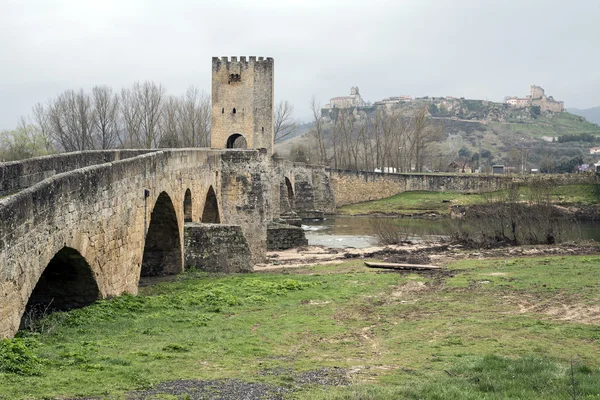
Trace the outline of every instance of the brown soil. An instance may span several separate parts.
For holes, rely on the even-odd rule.
[[[600,306],[596,305],[588,305],[580,303],[579,299],[562,296],[546,299],[530,295],[525,295],[519,296],[509,295],[503,297],[503,301],[516,306],[516,312],[520,314],[545,314],[553,320],[568,321],[586,324],[600,324]]]

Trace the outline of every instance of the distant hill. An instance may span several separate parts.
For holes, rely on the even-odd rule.
[[[598,124],[600,124],[600,107],[592,107],[594,108],[582,109],[571,108],[567,109],[567,111],[573,114],[585,117],[588,121]]]
[[[454,99],[450,101],[434,99],[429,101],[429,111],[433,120],[442,125],[445,139],[433,145],[429,152],[437,156],[431,158],[430,165],[431,169],[441,169],[442,160],[447,162],[458,157],[457,151],[464,147],[473,153],[486,151],[492,155],[486,160],[489,165],[496,163],[516,167],[521,165],[526,148],[527,165],[531,168],[539,168],[542,164],[555,165],[569,162],[574,159],[579,163],[598,162],[598,156],[589,154],[589,148],[600,146],[600,126],[584,116],[567,112],[553,113],[539,113],[534,108],[514,109],[504,104],[477,100]],[[283,156],[287,156],[292,148],[303,147],[309,152],[315,148],[315,142],[307,131],[277,145],[277,152]],[[332,112],[325,114],[324,135],[327,147],[332,146]],[[424,103],[410,102],[395,105],[394,109],[404,110],[409,115],[412,108]],[[365,114],[372,113],[376,110],[372,107],[366,107],[358,111]]]

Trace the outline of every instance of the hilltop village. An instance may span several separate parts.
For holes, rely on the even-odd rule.
[[[545,91],[542,87],[533,84],[530,88],[530,94],[524,97],[512,96],[507,96],[503,102],[497,102],[482,100],[459,98],[451,96],[441,97],[412,97],[408,95],[391,96],[371,103],[364,100],[361,95],[358,87],[351,87],[350,95],[333,97],[321,110],[322,116],[329,119],[336,111],[342,109],[354,109],[356,116],[362,111],[367,112],[383,106],[389,109],[404,107],[427,106],[431,115],[435,117],[453,117],[462,119],[477,120],[504,121],[512,117],[519,119],[529,119],[536,115],[549,115],[556,113],[564,112],[564,102],[555,100],[552,96],[546,96]]]
[[[508,96],[501,102],[450,96],[441,97],[398,95],[371,102],[364,99],[358,87],[352,87],[349,95],[333,97],[320,111],[323,128],[332,152],[349,150],[361,155],[353,143],[339,143],[336,148],[334,141],[356,136],[359,142],[364,132],[381,147],[375,150],[373,157],[378,158],[385,148],[398,149],[397,155],[385,162],[379,160],[376,164],[401,164],[400,159],[410,159],[414,143],[425,143],[423,139],[405,138],[406,134],[415,131],[415,115],[422,114],[428,126],[423,132],[427,133],[425,152],[420,152],[422,162],[406,161],[406,166],[399,169],[385,165],[374,168],[383,171],[423,170],[457,172],[478,172],[491,173],[493,165],[502,165],[507,172],[535,173],[539,172],[558,173],[587,171],[599,164],[600,126],[588,121],[583,117],[569,113],[565,108],[563,101],[556,100],[540,86],[531,85],[526,96]],[[383,138],[390,135],[389,143],[383,145]],[[346,162],[348,169],[355,168],[352,162]]]

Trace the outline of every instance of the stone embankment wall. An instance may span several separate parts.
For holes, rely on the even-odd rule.
[[[308,245],[308,241],[305,236],[305,234],[301,227],[293,226],[288,224],[270,223],[267,229],[267,250],[272,251],[289,249]]]
[[[92,151],[65,153],[33,158],[19,161],[0,163],[0,198],[31,186],[41,181],[54,175],[94,165],[118,161],[148,153],[157,150],[100,150],[98,151]]]
[[[185,223],[184,230],[185,267],[198,269],[208,272],[218,272],[227,273],[250,272],[253,268],[252,258],[248,243],[239,225],[206,224],[200,223]]]
[[[433,191],[442,192],[446,191],[467,192],[488,192],[502,189],[508,187],[512,179],[504,176],[454,175],[422,174],[389,174],[361,171],[350,171],[329,169],[328,173],[335,198],[335,207],[390,197],[405,191]]]
[[[336,207],[390,197],[405,191],[429,191],[442,192],[447,191],[471,193],[477,193],[490,192],[507,188],[513,183],[527,185],[534,180],[548,181],[548,185],[591,184],[598,183],[598,177],[594,174],[529,175],[525,176],[517,175],[486,175],[470,174],[466,175],[448,174],[391,174],[362,171],[354,171],[327,169],[329,179],[326,183],[332,186]],[[320,190],[315,190],[315,197],[316,193]]]

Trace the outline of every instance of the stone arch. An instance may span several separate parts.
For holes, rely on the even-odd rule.
[[[182,271],[182,251],[179,227],[177,217],[173,203],[169,195],[165,192],[161,192],[157,199],[151,214],[149,227],[146,236],[141,271],[141,277],[152,276],[157,276],[175,274]]]
[[[235,148],[240,149],[246,149],[247,147],[247,142],[244,136],[240,134],[236,133],[234,134],[233,134],[227,139],[226,148],[231,149]]]
[[[52,311],[61,311],[84,307],[91,304],[101,297],[98,285],[90,266],[83,256],[77,250],[65,246],[54,255],[44,270],[30,296],[21,321],[21,328],[25,328],[34,320]]]
[[[283,214],[293,211],[294,207],[294,191],[291,182],[288,177],[284,177],[284,181],[280,185],[280,213]]]
[[[201,222],[206,223],[221,223],[220,219],[218,203],[216,195],[214,190],[212,186],[210,186],[206,198],[204,208],[202,216]]]
[[[192,199],[191,190],[188,188],[185,193],[183,205],[184,213],[184,222],[192,222]]]

